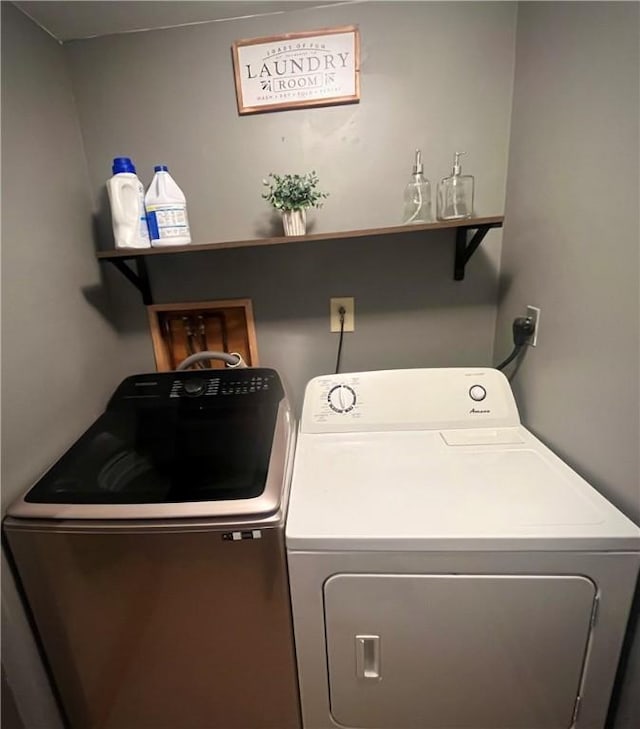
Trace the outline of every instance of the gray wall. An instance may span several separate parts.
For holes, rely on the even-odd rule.
[[[539,347],[528,351],[513,385],[527,425],[629,516],[640,522],[639,445],[639,169],[639,8],[637,3],[522,3],[518,15],[517,56],[501,278],[503,283],[498,314],[496,350],[507,351],[509,323],[531,303],[541,308]],[[635,646],[616,727],[620,729],[640,726],[640,647]]]
[[[100,211],[98,245],[112,247],[103,188],[113,155],[132,155],[145,183],[149,183],[153,163],[166,162],[187,196],[195,242],[251,238],[273,231],[271,211],[261,197],[261,179],[270,171],[304,171],[315,168],[331,198],[310,218],[316,232],[399,224],[403,190],[411,172],[414,147],[421,146],[430,180],[449,174],[453,150],[468,150],[466,170],[477,175],[477,207],[479,214],[497,214],[503,210],[513,74],[515,7],[512,3],[393,3],[356,4],[321,10],[299,10],[282,15],[73,42],[65,46],[74,83],[94,199]],[[343,241],[152,260],[151,269],[156,298],[163,302],[248,296],[253,299],[261,363],[278,368],[286,376],[299,403],[307,379],[333,369],[338,338],[328,332],[328,297],[356,296],[356,331],[345,340],[344,369],[358,370],[390,367],[491,364],[501,231],[493,231],[474,260],[465,283],[452,282],[453,235],[449,233],[403,239]],[[238,117],[236,106],[230,48],[235,39],[356,23],[362,34],[362,99],[359,104]],[[149,367],[146,326],[138,303],[122,308],[119,321],[133,330],[139,368]],[[112,293],[119,299],[127,285],[118,281]]]
[[[2,506],[27,486],[102,410],[107,395],[133,364],[127,357],[126,341],[86,298],[102,283],[93,247],[92,210],[80,131],[62,48],[9,3],[2,3],[2,410],[3,417],[2,466]]]
[[[85,298],[84,293],[100,283],[99,269],[93,253],[91,203],[80,132],[62,48],[10,4],[2,2],[2,476],[2,513],[10,500],[27,487],[66,448],[102,409],[106,396],[132,364],[127,358],[126,342]],[[3,556],[2,577],[3,662],[26,726],[42,729],[57,726],[55,712],[21,608]],[[37,699],[25,701],[16,685],[28,686]]]

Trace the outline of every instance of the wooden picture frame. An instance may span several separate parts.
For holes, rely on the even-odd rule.
[[[356,25],[331,28],[235,41],[232,46],[233,64],[238,111],[241,115],[269,111],[359,102],[360,96],[360,35]]]
[[[152,342],[157,372],[174,371],[180,362],[195,351],[216,350],[239,353],[248,366],[259,366],[256,332],[251,299],[234,299],[230,300],[153,305],[147,307]],[[212,360],[203,366],[214,368],[224,368],[225,364],[221,361]]]

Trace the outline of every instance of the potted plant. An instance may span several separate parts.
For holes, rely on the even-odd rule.
[[[317,190],[318,178],[315,170],[303,175],[295,174],[280,175],[273,173],[269,173],[268,178],[263,180],[263,184],[267,189],[261,196],[269,202],[274,209],[282,213],[283,224],[285,235],[304,235],[306,230],[306,209],[312,207],[321,207],[322,202],[329,194]]]

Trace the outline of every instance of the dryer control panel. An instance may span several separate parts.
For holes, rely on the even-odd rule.
[[[306,389],[301,422],[301,432],[345,432],[418,429],[456,429],[517,426],[521,422],[509,383],[503,373],[491,368],[439,368],[432,369],[389,370],[321,376],[310,381]]]

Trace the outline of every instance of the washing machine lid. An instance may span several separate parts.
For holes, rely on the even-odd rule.
[[[80,438],[8,512],[12,516],[33,518],[96,519],[247,516],[274,513],[280,506],[284,484],[284,465],[291,436],[291,419],[280,380],[274,370],[246,369],[142,374],[125,380],[113,395],[106,410]]]
[[[307,388],[293,478],[287,529],[287,547],[298,550],[592,550],[640,550],[640,530],[520,424],[507,380],[498,372],[460,369],[382,372],[319,378]],[[470,400],[470,391],[479,384],[486,395],[480,405]],[[340,413],[343,403],[354,408]],[[340,393],[337,388],[349,387],[350,393]]]

